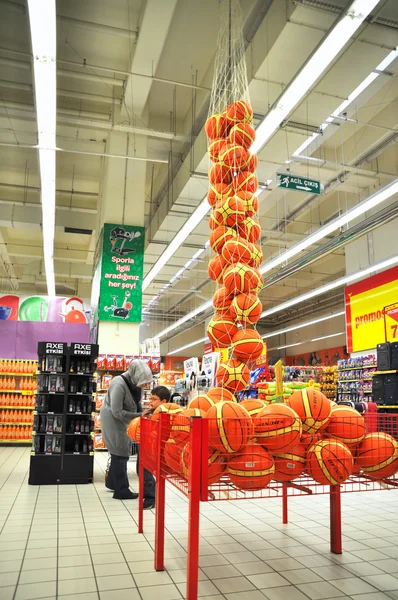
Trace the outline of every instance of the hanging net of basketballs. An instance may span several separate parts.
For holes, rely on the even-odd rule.
[[[353,408],[336,405],[318,390],[309,388],[296,391],[283,403],[268,404],[260,399],[237,400],[237,395],[249,385],[251,364],[263,353],[264,343],[255,327],[263,309],[258,295],[264,282],[258,268],[262,261],[261,230],[258,218],[259,203],[257,197],[258,181],[256,175],[257,157],[249,151],[255,139],[252,109],[249,96],[239,0],[226,0],[220,4],[221,26],[209,112],[205,127],[208,140],[209,170],[209,188],[207,198],[212,210],[209,221],[211,256],[207,272],[217,286],[213,297],[214,313],[206,331],[214,347],[228,349],[228,358],[219,365],[216,376],[218,386],[193,399],[185,410],[172,403],[161,405],[150,420],[144,419],[145,436],[141,436],[141,453],[147,469],[166,478],[187,494],[190,467],[197,470],[191,476],[201,477],[202,499],[227,499],[281,495],[282,485],[289,484],[289,494],[329,492],[330,485],[344,484],[346,492],[398,486],[397,415],[362,415]],[[129,435],[139,442],[139,418],[130,424]],[[192,463],[192,451],[199,454]]]

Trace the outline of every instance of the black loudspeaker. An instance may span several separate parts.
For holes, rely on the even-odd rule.
[[[398,342],[391,342],[390,346],[391,350],[391,369],[395,369],[398,370]]]
[[[385,383],[384,387],[385,403],[387,405],[398,405],[398,375],[389,375],[385,377]]]
[[[377,344],[377,370],[381,371],[391,370],[391,347],[389,342],[385,343]]]

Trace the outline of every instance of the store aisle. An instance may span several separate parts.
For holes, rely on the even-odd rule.
[[[138,535],[136,524],[137,505],[135,501],[123,502],[115,501],[103,485],[106,454],[95,454],[95,485],[32,487],[27,484],[29,449],[2,447],[0,454],[0,600],[31,600],[43,598],[61,598],[65,600],[176,600],[184,598],[187,536],[187,501],[172,489],[168,490],[166,557],[167,572],[153,572],[154,513],[145,513],[145,536]],[[344,554],[340,556],[329,554],[328,501],[326,496],[298,498],[290,501],[290,524],[284,527],[280,521],[280,501],[274,500],[211,503],[202,507],[200,594],[210,600],[293,600],[347,598],[358,600],[398,600],[398,513],[398,491],[346,494],[343,498],[344,532]],[[131,484],[136,488],[137,478],[131,473]],[[135,465],[133,459],[129,467],[132,472]]]

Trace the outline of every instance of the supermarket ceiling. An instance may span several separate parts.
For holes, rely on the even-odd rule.
[[[114,130],[130,132],[147,143],[146,190],[140,202],[145,203],[146,241],[144,307],[145,321],[161,330],[210,299],[215,288],[207,275],[208,250],[205,246],[209,233],[206,215],[199,218],[192,231],[154,276],[153,268],[206,195],[208,162],[203,127],[208,107],[219,18],[219,2],[207,0],[57,0],[57,146],[65,150],[57,152],[55,261],[56,293],[89,297],[101,194],[101,176],[109,137]],[[269,261],[397,178],[398,162],[398,61],[394,52],[398,44],[398,1],[380,0],[371,14],[259,152],[260,216],[264,261]],[[31,47],[27,6],[23,0],[0,0],[0,292],[46,293],[42,245],[40,195]],[[351,0],[241,0],[247,55],[250,94],[257,125],[301,69]],[[299,264],[294,259],[267,274],[268,284],[260,294],[265,309],[345,275],[345,245],[397,215],[394,196],[367,215],[366,229],[353,220],[310,246]],[[325,192],[319,196],[276,187],[276,171],[287,171],[321,181]],[[296,310],[276,315],[278,323],[298,315],[342,306],[342,288]],[[183,327],[199,322],[208,314],[204,312]],[[135,85],[126,85],[132,72]],[[165,11],[156,19],[159,5]],[[273,318],[263,323],[271,327]]]

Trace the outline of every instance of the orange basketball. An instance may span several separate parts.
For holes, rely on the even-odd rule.
[[[231,481],[238,489],[251,491],[264,489],[270,482],[274,473],[274,462],[271,454],[264,449],[261,445],[252,442],[247,445],[228,461],[228,474]]]
[[[182,458],[183,447],[179,443],[178,445],[174,439],[168,439],[164,446],[164,459],[166,464],[173,473],[182,473],[181,456]]]
[[[236,176],[232,180],[232,186],[237,192],[242,191],[248,191],[252,193],[256,193],[258,186],[258,180],[255,174],[248,170],[237,172]]]
[[[208,225],[209,223],[209,227],[212,231],[216,229],[220,224],[216,219],[213,212],[212,212],[209,218]]]
[[[229,169],[235,171],[239,169],[248,162],[249,158],[249,154],[247,150],[242,146],[236,144],[226,143],[220,148],[219,154],[219,162],[225,166]]]
[[[324,485],[339,485],[348,479],[352,473],[353,469],[353,458],[349,448],[343,443],[333,439],[319,441],[311,446],[307,453],[306,460],[306,469],[310,476],[317,482]]]
[[[217,183],[211,185],[208,191],[207,198],[208,202],[210,206],[214,206],[218,201],[224,200],[234,195],[234,191],[231,185],[226,183]]]
[[[220,401],[225,401],[236,402],[237,400],[232,392],[225,388],[218,387],[214,387],[207,390],[206,395],[208,396],[216,403]]]
[[[211,407],[215,405],[216,401],[213,400],[209,395],[205,394],[201,394],[192,399],[188,404],[187,409],[198,409],[206,413]]]
[[[208,153],[210,158],[213,162],[217,162],[219,160],[219,156],[221,148],[224,146],[226,141],[225,138],[215,138],[217,139],[211,141],[209,144],[208,149]]]
[[[223,226],[219,226],[211,233],[210,238],[210,243],[211,247],[215,252],[220,253],[222,252],[222,248],[225,242],[234,238],[237,237],[237,232],[233,229],[229,227]]]
[[[331,413],[331,408],[328,398],[321,392],[312,388],[305,388],[294,392],[287,400],[287,404],[296,412],[302,421],[303,425],[303,433],[313,434],[326,427],[329,421]]]
[[[206,414],[206,418],[208,421],[208,442],[210,446],[223,453],[231,454],[238,451],[246,445],[253,435],[253,428],[252,419],[245,409],[235,402],[225,402],[221,401],[210,408]]]
[[[240,360],[246,362],[253,361],[261,355],[264,348],[264,343],[259,333],[253,329],[243,329],[236,332],[232,339],[232,350],[235,357]]]
[[[208,274],[210,278],[218,283],[222,281],[225,269],[228,265],[225,260],[220,254],[211,258],[208,265]]]
[[[217,202],[214,207],[213,214],[214,220],[219,225],[225,225],[229,227],[235,227],[245,219],[245,211],[243,202],[236,196],[233,196],[224,200]]]
[[[222,255],[226,262],[230,264],[239,262],[244,264],[248,264],[251,260],[255,251],[254,247],[248,242],[242,238],[238,236],[236,239],[230,240],[223,245],[222,251]]]
[[[231,183],[232,179],[231,171],[227,167],[218,162],[212,164],[209,170],[208,174],[209,180],[211,184],[218,184],[222,183],[229,184]]]
[[[213,305],[215,309],[220,313],[227,312],[230,310],[232,298],[234,297],[230,294],[229,294],[225,287],[220,287],[215,293],[213,297]]]
[[[209,139],[214,140],[217,138],[224,137],[228,134],[228,131],[230,127],[230,123],[225,115],[215,114],[208,118],[205,124],[205,130],[206,134]]]
[[[337,406],[332,408],[330,418],[325,431],[332,437],[344,443],[349,447],[356,446],[364,438],[366,431],[366,425],[363,417],[356,409],[346,406]]]
[[[300,444],[304,447],[305,450],[307,450],[314,444],[322,439],[322,437],[320,433],[311,434],[305,433],[303,433],[300,440]]]
[[[210,321],[207,328],[207,334],[214,347],[219,348],[225,348],[230,345],[233,337],[238,330],[236,323],[230,318],[215,314]]]
[[[242,293],[244,294],[239,294],[233,298],[230,310],[231,315],[244,325],[256,323],[260,318],[262,311],[262,304],[257,295],[253,293]]]
[[[257,220],[252,217],[246,217],[238,226],[238,232],[240,236],[252,243],[254,243],[258,241],[261,235],[261,227]]]
[[[253,142],[255,138],[255,131],[253,127],[249,123],[245,122],[240,122],[233,126],[230,130],[229,135],[229,139],[230,143],[234,144],[238,144],[242,146],[247,149],[249,149]]]
[[[251,217],[257,213],[259,209],[259,202],[258,197],[252,194],[247,194],[247,192],[245,193],[249,196],[246,200],[245,198],[244,204],[245,216],[247,217]],[[240,196],[241,193],[237,194]]]
[[[284,482],[293,480],[300,476],[304,471],[306,458],[306,451],[302,445],[303,444],[297,444],[285,453],[280,453],[278,452],[273,455],[275,466],[275,472],[273,478],[274,480]]]
[[[173,421],[170,434],[170,438],[174,440],[178,444],[184,444],[189,440],[190,432],[190,422],[192,417],[205,417],[206,413],[198,408],[188,408],[176,415]]]
[[[259,284],[262,279],[256,271],[256,270],[249,266],[239,262],[231,265],[225,269],[223,279],[224,285],[231,294],[247,293],[258,289]]]
[[[210,449],[208,456],[208,485],[215,483],[219,481],[226,470],[227,466],[227,458],[218,451],[214,449]],[[188,478],[189,465],[190,447],[189,443],[185,445],[182,456],[181,461],[183,472],[186,478]]]
[[[252,256],[251,260],[249,264],[254,267],[259,268],[263,260],[263,255],[261,247],[257,244],[252,244],[253,249]]]
[[[266,406],[264,402],[261,400],[253,398],[254,399],[246,399],[242,401],[239,403],[242,407],[246,409],[250,416],[252,417],[256,415]]]
[[[227,107],[224,113],[228,120],[234,123],[241,122],[251,122],[253,118],[253,110],[249,103],[243,100],[239,100],[232,103]]]
[[[248,171],[252,173],[255,173],[258,167],[258,158],[256,155],[252,154],[249,151],[249,155],[248,160],[244,168],[247,172]]]
[[[380,432],[374,432],[366,435],[359,445],[356,454],[356,462],[366,475],[372,479],[379,480],[393,476],[398,471],[398,441],[388,434]]]
[[[172,424],[174,417],[183,410],[182,407],[174,403],[163,403],[156,408],[152,415],[151,419],[155,421],[159,420],[162,413],[165,413],[170,415],[169,419],[162,423],[161,436],[162,441],[169,439]]]
[[[245,364],[235,359],[228,359],[228,360],[220,364],[217,370],[216,375],[217,383],[221,386],[226,388],[234,393],[241,391],[246,388],[250,380],[250,370]]]
[[[139,443],[140,439],[140,423],[141,417],[135,417],[129,424],[127,428],[127,434],[134,442]]]
[[[299,442],[302,431],[302,424],[297,414],[290,407],[285,404],[274,403],[266,407],[257,414],[253,419],[255,436],[258,442],[272,452],[277,451],[281,451],[285,452],[289,450]]]

